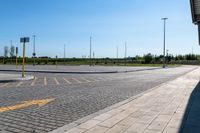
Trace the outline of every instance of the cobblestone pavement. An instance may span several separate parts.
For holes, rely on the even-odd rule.
[[[31,100],[38,100],[50,98],[54,98],[55,100],[43,106],[34,105],[23,108],[8,111],[0,113],[0,130],[5,131],[9,133],[31,133],[33,130],[37,133],[45,133],[67,124],[103,109],[121,101],[125,100],[133,96],[145,91],[162,83],[180,76],[181,75],[194,69],[196,67],[188,66],[172,68],[167,69],[153,70],[136,72],[128,73],[108,74],[90,75],[81,75],[59,74],[36,74],[32,73],[36,78],[35,80],[26,82],[8,83],[4,83],[0,85],[0,107],[7,107],[12,106]]]

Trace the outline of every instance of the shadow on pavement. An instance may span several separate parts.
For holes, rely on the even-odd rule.
[[[200,82],[199,82],[191,94],[186,108],[184,116],[182,120],[181,127],[180,125],[179,133],[200,133]]]

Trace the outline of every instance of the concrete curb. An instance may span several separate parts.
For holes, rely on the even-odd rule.
[[[36,77],[32,76],[26,76],[23,78],[16,78],[4,79],[0,79],[0,83],[11,82],[24,81],[32,80]]]
[[[77,72],[73,71],[69,72],[70,71],[60,71],[48,70],[50,71],[46,70],[25,70],[25,72],[29,72],[40,73],[56,73],[60,74],[58,73],[63,74],[102,74],[117,73],[126,73],[131,72],[142,71],[153,70],[160,69],[164,69],[161,67],[157,67],[159,68],[153,68],[141,69],[131,70],[125,71],[127,70],[123,71],[81,71]],[[21,72],[21,70],[9,69],[0,69],[0,71],[5,72],[5,71],[14,72]]]

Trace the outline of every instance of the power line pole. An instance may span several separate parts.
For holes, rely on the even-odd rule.
[[[91,40],[92,42],[92,37],[90,35],[90,67],[92,64],[92,60],[91,62],[92,54],[92,44]]]
[[[35,59],[36,55],[35,48],[35,39],[36,35],[33,35],[33,57],[34,63],[33,64],[35,67]]]
[[[169,18],[162,18],[161,20],[165,21],[164,22],[164,34],[163,47],[163,68],[165,68],[165,45],[166,41],[165,43],[166,40],[166,36],[165,38],[166,34],[165,31],[166,33],[166,20]]]

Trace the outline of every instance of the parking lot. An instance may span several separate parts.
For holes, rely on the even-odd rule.
[[[84,117],[111,106],[154,87],[180,76],[196,68],[195,66],[184,66],[180,67],[170,68],[165,69],[145,70],[125,73],[85,74],[65,74],[57,73],[59,74],[51,73],[26,73],[26,74],[35,76],[35,80],[18,82],[0,83],[0,130],[10,133],[18,133],[35,131],[37,133],[48,132],[56,129]],[[12,72],[3,72],[6,73],[14,73]]]

